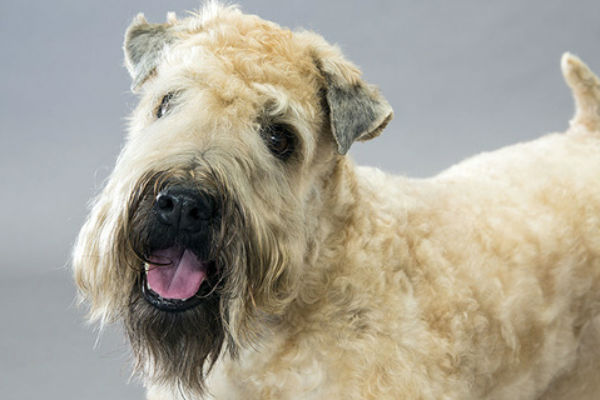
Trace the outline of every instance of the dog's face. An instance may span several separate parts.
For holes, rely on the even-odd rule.
[[[391,108],[377,92],[360,80],[359,71],[319,36],[305,32],[295,34],[256,17],[241,14],[237,9],[212,5],[201,14],[178,22],[172,15],[167,24],[149,24],[139,15],[126,32],[125,55],[135,90],[140,92],[140,102],[133,114],[126,144],[108,181],[82,229],[74,253],[75,276],[83,298],[89,302],[91,319],[107,321],[123,318],[141,371],[164,384],[181,384],[189,390],[201,391],[203,378],[223,350],[224,343],[234,356],[235,350],[259,336],[266,321],[276,321],[298,293],[304,272],[316,255],[322,209],[335,205],[329,187],[351,142],[376,136],[391,118]]]

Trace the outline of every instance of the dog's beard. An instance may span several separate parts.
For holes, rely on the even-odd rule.
[[[139,285],[143,284],[141,280],[132,287],[131,300],[125,320],[126,328],[136,362],[136,370],[141,371],[154,382],[167,385],[175,384],[196,393],[201,393],[206,375],[214,364],[221,353],[225,339],[224,318],[227,314],[222,295],[215,293],[207,297],[199,304],[193,308],[182,312],[171,312],[158,310],[152,306],[140,295],[141,291]]]
[[[159,309],[149,303],[142,293],[145,283],[143,265],[147,260],[149,239],[147,222],[151,203],[160,189],[164,187],[156,177],[138,186],[143,188],[130,199],[128,227],[128,240],[130,251],[138,257],[140,269],[136,279],[131,284],[129,304],[125,311],[125,325],[134,355],[136,368],[148,381],[200,396],[204,393],[204,380],[219,357],[226,353],[235,359],[239,347],[256,343],[262,335],[265,325],[274,323],[294,293],[287,267],[288,257],[282,244],[282,234],[276,234],[274,230],[260,229],[251,225],[252,220],[234,199],[223,180],[215,179],[210,181],[215,192],[220,194],[221,214],[219,223],[214,226],[211,233],[210,250],[195,249],[197,253],[209,260],[216,272],[206,280],[211,285],[207,290],[198,292],[204,297],[192,308],[174,312]]]
[[[239,255],[244,253],[239,236],[243,222],[236,204],[224,195],[220,199],[219,222],[215,223],[198,245],[188,238],[169,243],[174,238],[166,238],[165,246],[177,245],[189,248],[210,265],[210,273],[195,297],[192,307],[175,311],[160,309],[148,301],[145,291],[149,290],[144,264],[148,264],[148,256],[163,237],[154,235],[155,224],[152,220],[152,205],[157,192],[165,187],[158,176],[139,185],[143,189],[134,194],[130,202],[128,243],[131,251],[139,260],[139,272],[136,280],[132,282],[129,303],[125,313],[124,321],[135,359],[135,369],[152,382],[197,394],[203,393],[205,378],[224,349],[225,342],[230,355],[235,356],[234,340],[228,340],[228,326],[229,306],[240,294],[239,284],[243,281],[239,276],[244,274]]]
[[[144,298],[141,285],[147,284],[141,274],[132,287],[129,304],[125,318],[125,325],[135,360],[135,370],[142,373],[150,382],[174,388],[194,396],[200,396],[205,392],[204,384],[206,377],[220,356],[227,352],[231,358],[237,357],[238,342],[232,335],[231,319],[232,307],[239,309],[244,303],[244,294],[240,287],[245,280],[241,277],[244,273],[242,264],[228,255],[236,253],[224,250],[215,262],[220,266],[219,278],[215,286],[200,292],[202,297],[193,307],[180,311],[167,311],[156,308]]]

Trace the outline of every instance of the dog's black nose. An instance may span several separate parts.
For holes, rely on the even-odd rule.
[[[205,193],[195,190],[180,188],[170,188],[160,192],[157,196],[155,202],[155,208],[158,220],[165,225],[172,226],[176,229],[191,232],[197,232],[202,228],[206,221],[213,217],[215,205],[211,196]]]

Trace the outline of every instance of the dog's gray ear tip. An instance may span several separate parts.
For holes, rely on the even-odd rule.
[[[395,116],[392,107],[384,99],[385,103],[381,105],[381,113],[382,117],[380,120],[376,120],[373,124],[374,128],[363,133],[356,138],[356,140],[361,142],[370,140],[379,136]],[[352,141],[348,140],[344,143],[343,141],[346,136],[336,136],[337,152],[340,156],[345,156],[348,152],[352,144]]]
[[[345,142],[343,141],[343,137],[339,137],[336,135],[334,135],[335,141],[336,146],[337,144],[337,152],[340,156],[344,156],[348,153],[351,143]]]
[[[123,44],[123,48],[125,59],[125,65],[132,79],[131,90],[135,93],[153,73],[156,69],[159,63],[165,48],[175,40],[174,32],[175,28],[173,26],[176,22],[175,13],[171,14],[166,18],[170,21],[165,24],[150,24],[146,19],[142,13],[138,13],[133,19],[126,31]]]
[[[169,11],[168,13],[167,11],[166,18],[167,24],[172,25],[174,25],[179,22],[176,14],[174,11]]]
[[[129,26],[129,29],[141,25],[147,25],[148,23],[147,19],[145,17],[144,13],[141,12],[137,14],[136,15],[132,20],[132,21]]]
[[[338,145],[338,147],[337,151],[338,155],[343,156],[347,155],[348,149],[344,149],[342,146]]]
[[[386,109],[382,114],[383,118],[379,121],[376,121],[373,125],[377,127],[364,135],[360,136],[357,140],[362,141],[366,141],[378,137],[392,120],[394,115],[392,108],[388,104]]]
[[[125,30],[123,46],[126,50],[129,44],[134,37],[140,32],[140,28],[144,27],[148,27],[150,24],[145,17],[143,13],[138,13],[131,21]]]

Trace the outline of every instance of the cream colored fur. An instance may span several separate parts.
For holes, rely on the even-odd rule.
[[[176,166],[193,152],[211,149],[209,161],[227,172],[242,201],[265,226],[276,223],[282,230],[281,242],[286,248],[287,296],[276,300],[267,296],[256,306],[277,317],[259,327],[252,326],[255,336],[231,328],[242,349],[236,360],[224,352],[208,378],[206,399],[594,399],[600,396],[600,153],[600,86],[597,79],[576,56],[564,54],[562,71],[574,94],[577,109],[568,132],[551,134],[530,142],[475,156],[430,179],[413,179],[389,175],[377,169],[355,166],[348,156],[337,155],[334,138],[323,136],[325,119],[318,93],[323,81],[314,65],[315,56],[350,81],[361,79],[358,69],[343,59],[340,52],[310,32],[293,33],[233,9],[212,6],[202,15],[178,22],[172,14],[168,24],[179,25],[181,40],[165,50],[156,72],[142,87],[141,102],[133,116],[129,139],[107,186],[98,199],[76,247],[74,269],[83,297],[90,303],[92,320],[118,320],[132,272],[118,272],[117,257],[108,257],[123,220],[123,205],[143,171]],[[296,128],[305,145],[302,162],[290,171],[272,162],[256,136],[253,115],[269,98]],[[187,91],[173,120],[153,122],[151,115],[163,93],[175,88]],[[149,400],[183,399],[176,388],[152,381],[152,372],[145,372]],[[273,51],[267,55],[244,40],[258,32]],[[230,151],[247,161],[254,178],[226,161]],[[243,317],[231,319],[243,328]]]

